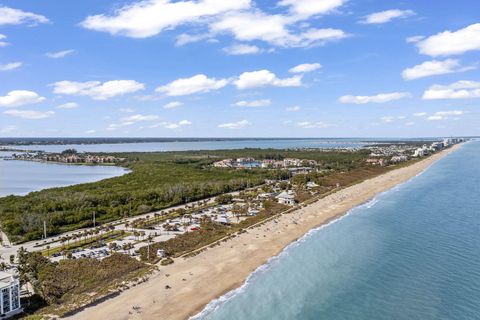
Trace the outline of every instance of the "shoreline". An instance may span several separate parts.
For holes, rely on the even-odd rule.
[[[205,307],[235,290],[242,287],[253,273],[279,255],[288,247],[312,231],[328,224],[346,215],[354,208],[364,204],[376,196],[419,175],[440,159],[458,149],[462,145],[457,145],[405,167],[399,168],[340,190],[313,203],[299,208],[255,228],[250,229],[234,238],[191,258],[178,258],[173,265],[163,267],[147,282],[130,289],[111,299],[97,305],[90,307],[68,318],[77,319],[187,319],[200,313]],[[167,284],[171,289],[164,289]],[[132,306],[139,307],[133,311]]]

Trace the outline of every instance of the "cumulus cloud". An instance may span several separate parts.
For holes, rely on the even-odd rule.
[[[18,68],[22,66],[22,62],[11,62],[13,63],[1,64],[0,65],[0,71],[10,71]]]
[[[143,0],[136,3],[124,6],[110,14],[100,14],[87,17],[81,24],[84,28],[98,31],[107,32],[114,35],[120,35],[137,38],[142,38],[154,36],[166,30],[170,30],[180,26],[193,24],[202,32],[192,35],[184,33],[177,38],[176,46],[212,38],[219,34],[230,34],[238,41],[247,41],[260,40],[276,46],[289,47],[301,47],[320,44],[345,38],[348,34],[338,29],[305,29],[303,22],[313,16],[330,13],[347,1],[343,0],[283,0],[279,3],[279,7],[287,10],[282,14],[268,14],[257,8],[252,0],[238,0],[234,1],[216,0],[181,1],[163,0]],[[246,48],[237,48],[231,52],[245,52]]]
[[[7,38],[4,34],[0,34],[0,47],[5,47],[9,45],[9,43],[5,41],[2,41]]]
[[[130,126],[139,122],[143,122],[154,121],[158,120],[160,117],[156,115],[147,115],[138,114],[129,116],[120,119],[120,123],[116,123],[110,124],[107,128],[108,131],[113,131],[126,126]]]
[[[195,22],[199,22],[203,19],[234,10],[246,9],[250,7],[251,0],[238,0],[234,1],[216,0],[183,1],[157,0],[145,0],[124,6],[109,15],[102,14],[98,15],[89,16],[80,24],[85,28],[98,31],[107,32],[113,35],[121,35],[136,38],[144,38],[154,36],[167,29],[172,29],[183,24]]]
[[[237,44],[223,49],[224,52],[230,55],[240,55],[257,54],[262,52],[262,50],[258,47],[253,45],[241,44]]]
[[[20,118],[25,119],[32,119],[34,120],[39,119],[43,119],[51,117],[56,113],[52,111],[45,111],[45,112],[30,110],[20,110],[15,109],[11,110],[7,110],[3,113],[11,116]]]
[[[377,95],[371,96],[358,96],[348,95],[342,96],[338,101],[342,103],[357,104],[380,103],[384,103],[409,97],[412,95],[407,92],[394,92],[392,93],[382,93]]]
[[[73,109],[78,108],[79,105],[77,103],[73,102],[70,102],[57,106],[57,109]]]
[[[302,76],[296,76],[289,78],[282,79],[278,78],[275,74],[267,70],[259,70],[261,71],[246,72],[242,73],[234,83],[238,89],[242,90],[245,89],[255,88],[268,86],[283,87],[297,87],[302,85]]]
[[[168,103],[162,107],[165,109],[174,109],[180,107],[184,105],[182,102],[174,101],[169,103]]]
[[[303,121],[305,122],[300,122],[296,123],[297,126],[304,129],[322,129],[327,128],[332,126],[323,122],[317,122]]]
[[[299,106],[295,106],[291,107],[287,107],[286,110],[288,112],[297,112],[301,110],[301,107]]]
[[[86,134],[92,134],[96,133],[96,130],[93,129],[85,131]]]
[[[480,98],[480,82],[462,80],[452,84],[448,85],[434,85],[425,91],[422,98],[424,100],[434,100],[455,99],[459,99]]]
[[[4,6],[0,6],[0,25],[11,25],[28,24],[32,26],[42,23],[47,23],[50,21],[44,16],[40,15]]]
[[[308,17],[316,15],[322,15],[330,13],[336,10],[348,1],[346,0],[287,0],[283,0],[279,2],[279,6],[288,6],[290,12],[294,15],[305,17]]]
[[[445,31],[429,37],[420,41],[415,45],[418,47],[420,53],[431,56],[442,56],[459,55],[469,51],[480,50],[480,23],[476,23],[456,31]]]
[[[71,81],[62,81],[51,84],[54,88],[53,92],[56,94],[69,95],[88,96],[96,100],[106,100],[114,97],[136,92],[144,89],[145,88],[144,84],[138,82],[133,80],[115,80],[102,83],[99,81],[77,82]]]
[[[184,78],[178,79],[168,84],[161,86],[156,89],[156,92],[163,93],[169,96],[182,96],[189,95],[197,93],[206,93],[210,91],[218,90],[224,87],[228,84],[228,79],[221,79],[209,78],[203,74],[199,74],[189,78]]]
[[[364,17],[360,22],[360,23],[367,24],[380,24],[387,23],[393,20],[393,19],[406,18],[415,15],[415,12],[411,10],[406,10],[393,9],[389,10],[373,13]]]
[[[54,59],[58,59],[66,57],[66,56],[71,54],[75,52],[75,50],[71,49],[67,50],[66,50],[55,52],[51,52],[44,54],[48,57]]]
[[[233,105],[240,107],[263,107],[271,105],[271,100],[267,99],[261,99],[263,100],[244,101],[239,101]]]
[[[163,122],[150,126],[150,128],[154,128],[161,127],[168,129],[178,129],[182,127],[187,126],[192,124],[192,122],[188,120],[182,120],[178,122]]]
[[[310,63],[312,64],[307,63],[306,64],[302,64],[298,65],[295,67],[290,69],[289,72],[292,73],[305,73],[312,72],[321,68],[322,67],[320,63]]]
[[[391,123],[395,121],[395,117],[389,116],[383,116],[385,117],[381,117],[380,120],[385,123]]]
[[[463,115],[465,112],[462,110],[451,110],[449,111],[440,111],[435,113],[435,114],[428,117],[427,116],[427,120],[432,121],[438,121],[447,120],[452,116],[457,117]]]
[[[0,106],[5,107],[16,107],[24,105],[31,104],[40,103],[46,99],[35,92],[26,90],[14,90],[9,92],[6,96],[0,96]]]
[[[425,112],[419,112],[412,114],[416,117],[422,117],[427,115],[427,113]]]
[[[249,121],[245,120],[241,120],[237,122],[226,123],[220,124],[218,126],[219,128],[232,129],[241,129],[251,125],[251,124]]]
[[[281,15],[270,15],[257,10],[256,11],[240,12],[235,12],[225,15],[215,22],[210,25],[211,32],[218,34],[226,33],[232,35],[239,41],[253,41],[258,40],[263,41],[275,46],[284,47],[305,47],[313,45],[322,45],[328,42],[344,39],[348,36],[343,30],[330,28],[318,29],[313,28],[296,32],[289,30],[288,26],[293,23],[292,18]]]
[[[403,70],[402,77],[406,80],[410,80],[437,75],[447,74],[464,71],[472,69],[471,67],[461,67],[459,60],[455,59],[446,59],[448,60],[439,61],[437,60],[427,61],[419,65]]]

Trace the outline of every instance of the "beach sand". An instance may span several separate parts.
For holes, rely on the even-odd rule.
[[[164,267],[148,281],[130,289],[113,298],[86,309],[70,317],[69,319],[163,319],[187,319],[201,311],[210,301],[240,286],[251,273],[264,264],[273,256],[277,255],[287,246],[314,228],[326,223],[343,215],[351,209],[373,198],[378,194],[408,180],[422,172],[437,160],[461,146],[457,145],[409,166],[397,169],[347,188],[343,189],[312,204],[291,213],[285,214],[258,227],[251,229],[235,238],[188,259],[178,258],[174,264]],[[166,289],[167,284],[172,289]]]

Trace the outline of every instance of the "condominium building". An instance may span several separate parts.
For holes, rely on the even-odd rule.
[[[20,284],[18,278],[8,273],[4,272],[0,272],[0,317],[4,319],[23,312],[20,303]]]

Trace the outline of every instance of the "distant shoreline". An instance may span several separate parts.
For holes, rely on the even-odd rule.
[[[368,201],[377,195],[411,179],[427,169],[438,160],[462,146],[457,145],[420,161],[348,187],[308,205],[302,206],[291,213],[282,215],[260,226],[253,228],[228,241],[188,259],[178,258],[173,265],[161,268],[159,273],[154,276],[147,282],[122,293],[118,296],[102,303],[86,309],[79,313],[70,317],[72,319],[126,319],[133,304],[142,308],[141,319],[186,319],[203,310],[209,303],[243,284],[246,278],[259,267],[265,264],[272,257],[276,256],[290,244],[303,236],[311,230],[328,223],[344,215],[352,209]],[[163,288],[167,285],[173,288],[167,291]]]

